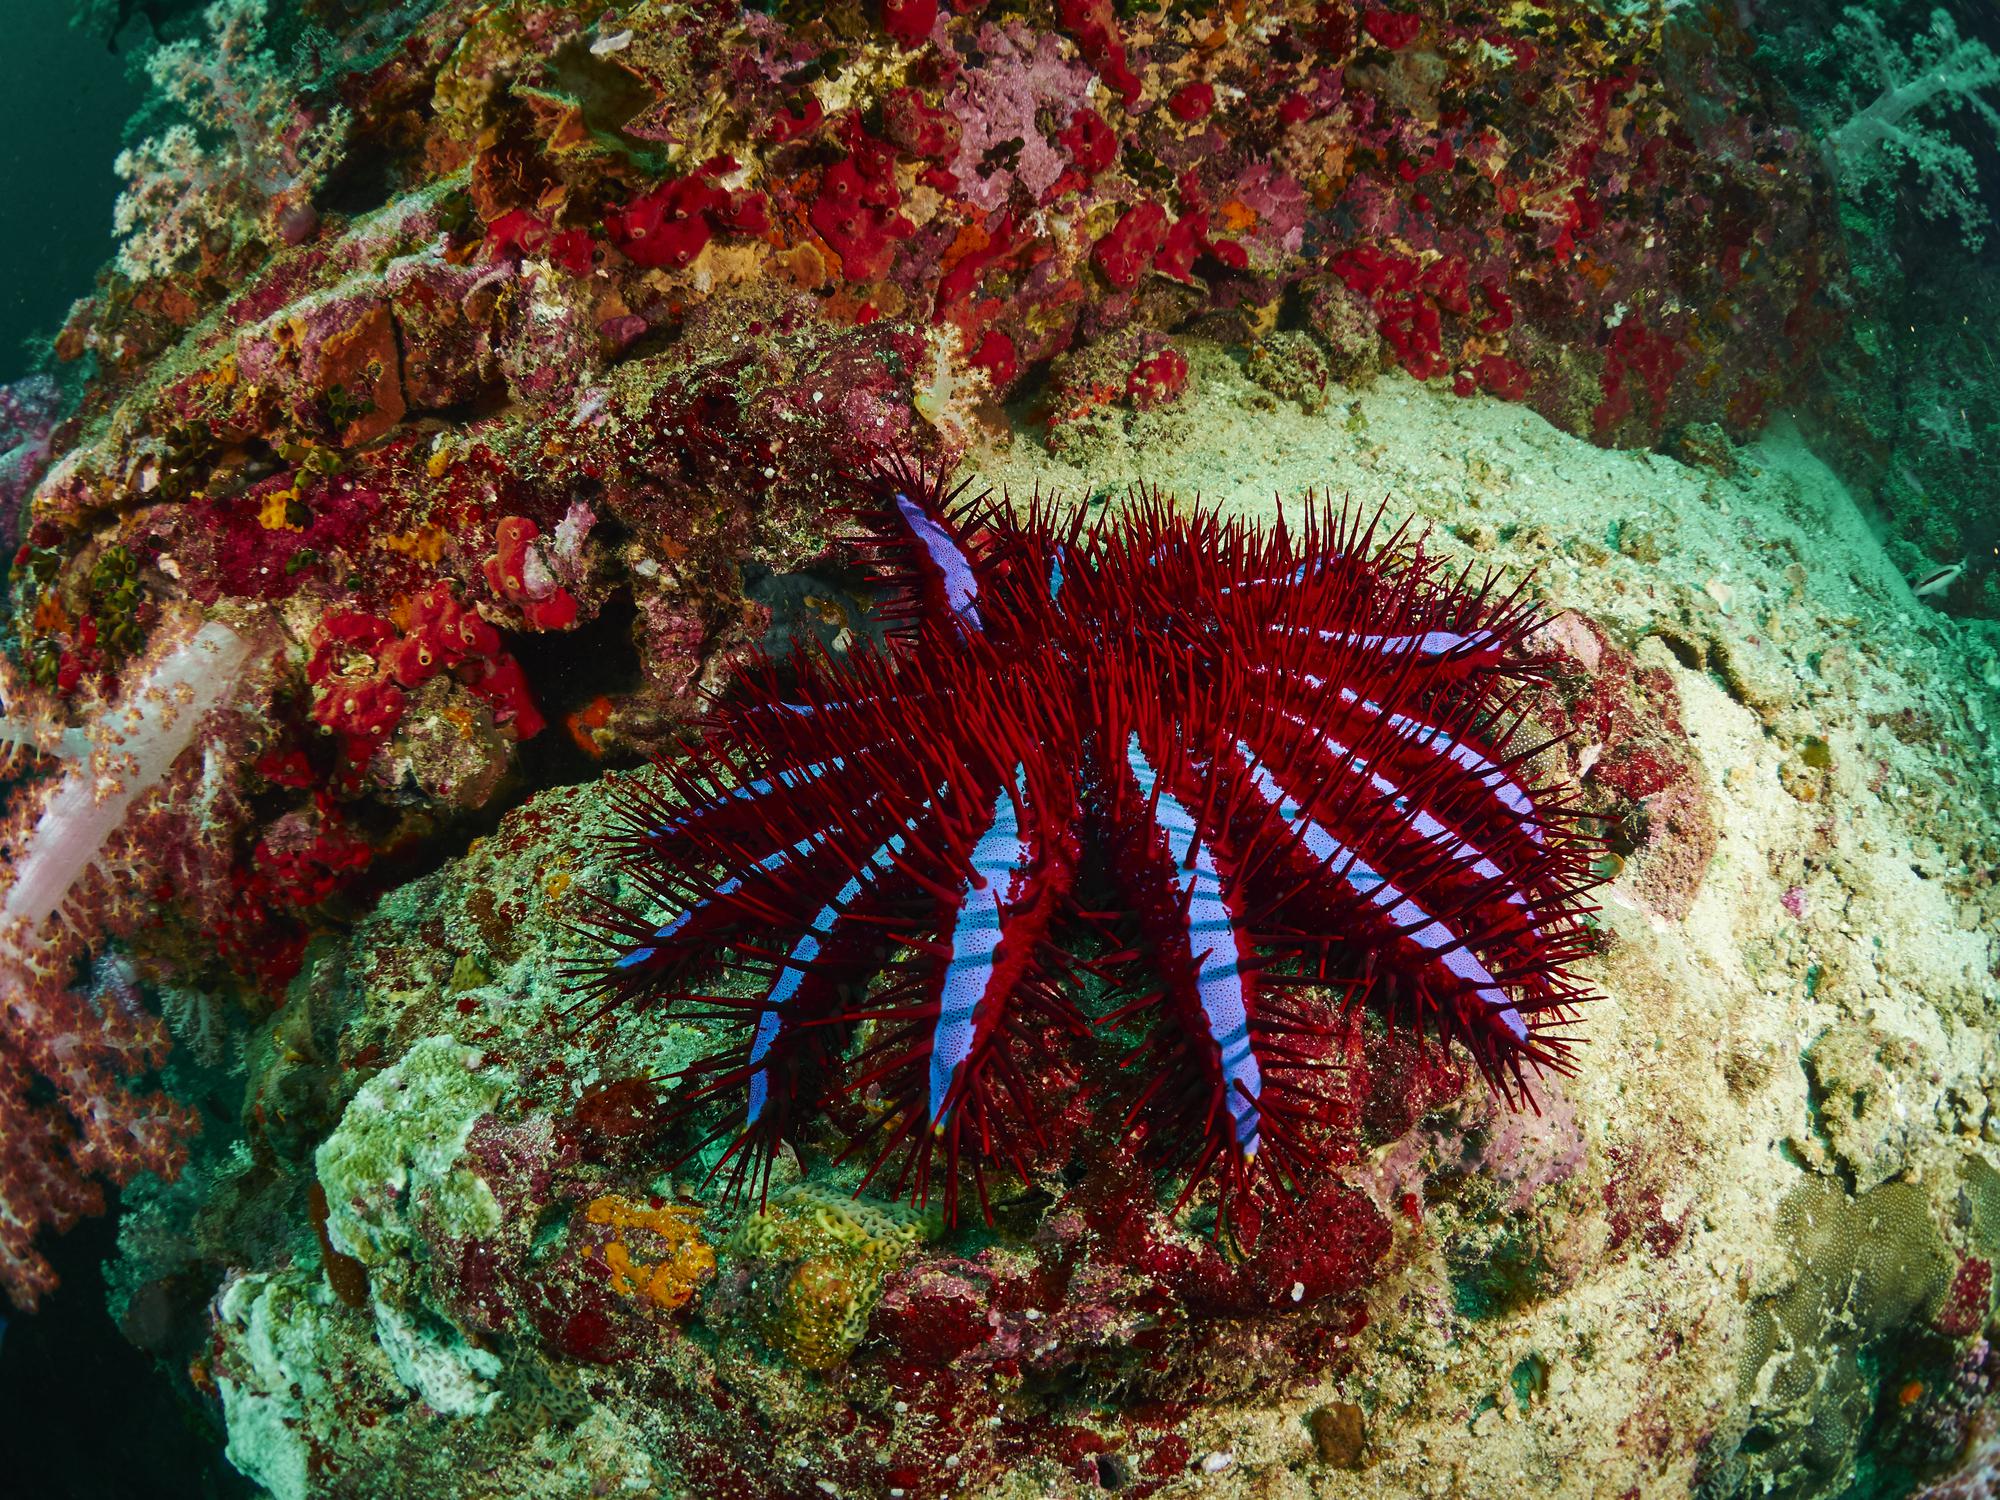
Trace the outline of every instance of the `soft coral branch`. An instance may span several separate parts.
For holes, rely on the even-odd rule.
[[[135,905],[130,884],[90,878],[115,833],[194,741],[198,725],[239,680],[253,653],[250,641],[232,627],[212,621],[161,654],[121,702],[104,712],[85,744],[31,721],[16,725],[21,740],[69,757],[66,769],[9,810],[15,859],[0,910],[0,1209],[0,1285],[20,1307],[32,1309],[56,1279],[33,1242],[44,1229],[59,1232],[103,1206],[100,1179],[119,1185],[148,1170],[171,1176],[184,1160],[183,1138],[196,1124],[191,1112],[160,1094],[135,1094],[125,1081],[161,1065],[169,1045],[165,1028],[140,1007],[135,985],[111,983],[89,998],[69,987],[77,966],[112,922],[115,904]]]
[[[296,244],[317,225],[310,199],[340,156],[350,118],[341,106],[315,111],[299,103],[299,83],[265,44],[265,0],[217,0],[203,13],[210,35],[159,46],[145,63],[159,96],[187,118],[121,152],[115,168],[127,184],[114,209],[119,269],[136,280],[168,276],[217,235],[234,244],[247,240],[261,223]]]
[[[1955,107],[1975,111],[2000,139],[2000,111],[1983,93],[2000,84],[2000,58],[1984,42],[1961,37],[1950,15],[1943,9],[1934,10],[1928,32],[1920,33],[1905,50],[1890,39],[1880,16],[1851,6],[1835,36],[1847,52],[1869,57],[1882,86],[1879,93],[1823,138],[1827,161],[1845,190],[1858,195],[1903,165],[1913,168],[1930,194],[1925,210],[1936,218],[1956,217],[1968,243],[1976,248],[1989,217],[1979,198],[1977,167],[1972,155],[1935,122],[1935,115]]]

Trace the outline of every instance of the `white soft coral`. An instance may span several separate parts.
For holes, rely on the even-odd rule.
[[[160,96],[178,108],[186,119],[122,152],[114,166],[127,185],[114,208],[119,270],[136,280],[165,276],[216,233],[235,244],[250,223],[283,230],[288,213],[302,211],[341,155],[350,118],[344,107],[310,110],[299,100],[300,82],[265,46],[265,0],[216,0],[204,14],[210,35],[158,47],[147,60],[146,68]]]
[[[1970,109],[2000,136],[2000,110],[1984,95],[2000,83],[2000,58],[1981,41],[1961,37],[1950,15],[1941,8],[1932,13],[1929,29],[1913,38],[1905,49],[1890,38],[1879,15],[1851,6],[1833,36],[1841,52],[1868,63],[1869,86],[1880,90],[1845,121],[1822,137],[1827,160],[1845,192],[1861,198],[1907,171],[1914,172],[1925,189],[1924,210],[1934,218],[1956,220],[1969,246],[1978,248],[1990,218],[1980,196],[1977,167],[1970,151],[1950,138],[1938,117],[1954,109]]]
[[[162,658],[120,704],[104,715],[91,738],[89,754],[78,757],[47,802],[24,850],[14,863],[13,876],[0,911],[10,928],[23,920],[29,933],[39,931],[127,815],[138,794],[160,783],[193,736],[195,726],[239,677],[249,657],[249,643],[229,625],[212,621]],[[80,749],[72,736],[61,742]]]

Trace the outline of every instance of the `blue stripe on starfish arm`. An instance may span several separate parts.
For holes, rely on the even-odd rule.
[[[1176,878],[1185,906],[1185,934],[1189,954],[1195,965],[1200,1006],[1208,1034],[1218,1048],[1225,1101],[1233,1120],[1236,1145],[1246,1159],[1255,1157],[1260,1143],[1261,1070],[1250,1039],[1247,998],[1242,973],[1243,945],[1209,846],[1199,839],[1194,819],[1177,799],[1157,784],[1157,776],[1134,733],[1129,737],[1127,760],[1143,800],[1153,804],[1155,823],[1166,836]]]
[[[975,630],[982,628],[976,602],[978,580],[970,561],[950,533],[905,494],[899,491],[893,496],[898,511],[940,574],[946,603],[952,614]]]
[[[811,853],[820,838],[835,830],[829,827],[798,841],[790,847],[777,850],[757,861],[745,873],[728,877],[717,884],[707,895],[692,903],[653,933],[657,941],[670,941],[677,937],[697,915],[741,889],[748,879],[756,875],[773,873],[795,858],[803,858]],[[657,947],[645,946],[634,949],[618,959],[612,967],[621,970],[637,966],[651,960],[658,952]]]
[[[1299,564],[1284,576],[1252,578],[1235,585],[1222,585],[1215,591],[1219,594],[1226,596],[1243,589],[1270,587],[1294,587],[1303,583],[1309,575],[1340,559],[1337,554],[1325,561],[1311,560]]]
[[[1407,634],[1368,634],[1322,629],[1313,632],[1316,637],[1331,644],[1350,646],[1388,656],[1417,654],[1426,658],[1437,659],[1498,648],[1500,640],[1493,632],[1478,630],[1470,632],[1431,631]],[[1292,628],[1280,624],[1273,629],[1288,630]]]
[[[1385,714],[1391,729],[1401,737],[1451,761],[1479,781],[1515,817],[1522,833],[1539,846],[1546,842],[1533,799],[1520,780],[1462,740],[1455,740],[1442,729],[1397,712]],[[1340,701],[1375,717],[1385,716],[1383,705],[1363,697],[1348,687],[1337,689]],[[1307,673],[1303,679],[1310,688],[1323,688],[1324,681]]]
[[[759,800],[779,788],[794,790],[829,771],[840,771],[846,768],[845,758],[834,756],[804,766],[778,771],[771,776],[756,778],[729,789],[648,831],[644,836],[651,839],[670,838],[682,832],[695,823],[739,802]]]
[[[1429,952],[1452,975],[1466,984],[1518,1040],[1528,1040],[1528,1029],[1511,996],[1457,933],[1414,901],[1395,884],[1306,813],[1241,739],[1236,741],[1237,752],[1250,771],[1253,786],[1284,822],[1298,826],[1300,843],[1310,857],[1323,868],[1339,865],[1342,878],[1360,895],[1385,912],[1400,934]]]
[[[1478,847],[1407,796],[1401,788],[1335,736],[1327,735],[1320,741],[1341,771],[1366,778],[1371,788],[1394,807],[1412,833],[1439,848],[1457,862],[1467,866],[1482,879],[1508,884],[1504,899],[1511,905],[1526,910],[1526,896],[1509,882],[1506,873]],[[1311,728],[1301,717],[1287,714],[1284,718],[1302,727]]]
[[[950,942],[951,957],[945,969],[931,1047],[929,1079],[929,1118],[934,1129],[942,1131],[958,1075],[974,1047],[978,1009],[988,1002],[1010,900],[1026,877],[1031,859],[1031,843],[1022,831],[1014,799],[1004,785],[997,794],[987,826],[974,845]],[[1016,764],[1015,791],[1025,803],[1024,768]]]
[[[831,901],[820,909],[807,931],[791,949],[766,999],[749,1050],[748,1125],[756,1125],[768,1100],[769,1078],[763,1063],[782,1030],[784,1006],[796,995],[823,946],[848,908],[878,875],[889,871],[905,845],[905,837],[922,815],[922,809],[900,832],[890,835],[843,885]]]

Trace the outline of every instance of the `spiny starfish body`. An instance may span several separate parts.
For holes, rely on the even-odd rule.
[[[1083,1089],[1118,1098],[1120,1136],[1186,1185],[1218,1179],[1224,1201],[1325,1170],[1330,1042],[1367,1004],[1396,1026],[1461,1047],[1495,1088],[1523,1103],[1533,1070],[1568,1070],[1593,847],[1526,766],[1542,746],[1518,744],[1534,616],[1519,597],[1447,572],[1410,539],[1313,503],[1302,525],[1261,529],[1147,494],[1095,525],[1039,502],[1017,510],[897,462],[859,482],[864,551],[892,599],[885,647],[755,663],[719,701],[699,741],[662,768],[665,792],[628,782],[620,847],[629,868],[670,919],[612,910],[602,920],[618,956],[584,974],[580,1007],[592,1014],[670,1004],[744,1022],[739,1043],[690,1069],[684,1102],[741,1094],[744,1105],[717,1129],[740,1180],[763,1181],[773,1150],[821,1108],[839,1115],[900,1192],[956,1208],[960,1182],[999,1160],[1026,1174],[1055,1150],[1047,1121]],[[1133,1034],[1115,1084],[1093,1084],[1085,1063],[1093,1036]],[[1116,1003],[1086,1008],[1093,978],[1111,985]]]

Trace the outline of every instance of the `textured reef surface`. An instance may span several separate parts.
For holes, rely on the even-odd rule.
[[[11,758],[0,939],[0,1285],[19,1309],[57,1295],[52,1238],[120,1193],[110,1314],[269,1496],[1681,1496],[1979,1493],[1995,1462],[1994,1256],[2000,1253],[2000,643],[1983,574],[1916,596],[1904,574],[1945,535],[1883,541],[1792,420],[1883,471],[1909,436],[1854,394],[1888,300],[1844,225],[1883,199],[1865,79],[1789,103],[1732,7],[951,0],[822,7],[491,0],[365,7],[216,0],[149,54],[157,106],[122,157],[117,258],[53,341],[52,375],[0,386],[0,510],[16,526],[1,729]],[[1005,1025],[961,1000],[975,890],[1016,1004]],[[1969,96],[1985,64],[1934,29],[1880,99],[1949,70]],[[892,468],[991,484],[993,510],[948,511]],[[1390,542],[1302,524],[1344,495]],[[1970,472],[1944,437],[1923,483]]]

